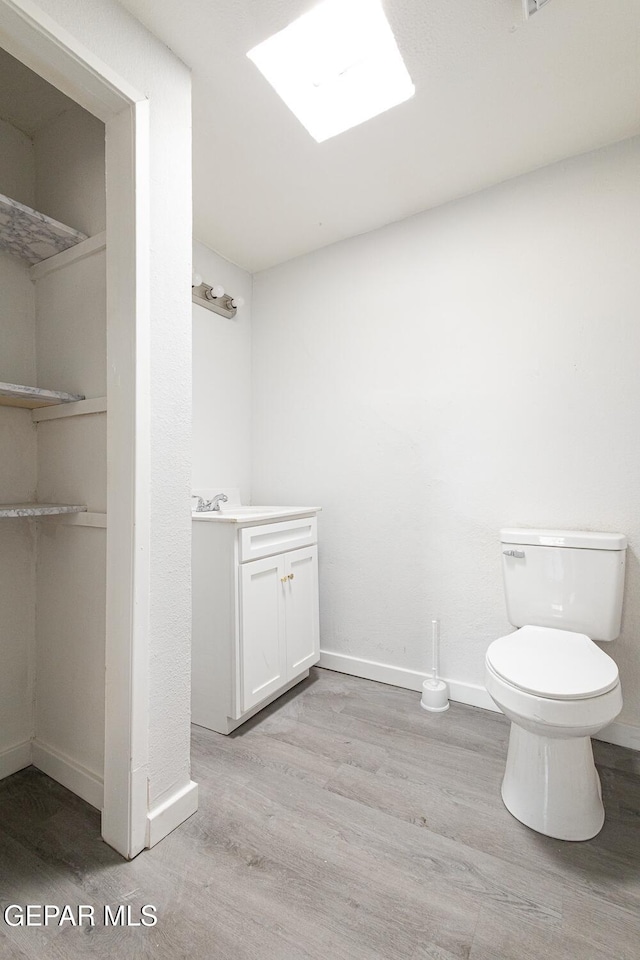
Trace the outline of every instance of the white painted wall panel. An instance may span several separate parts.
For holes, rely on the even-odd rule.
[[[106,530],[63,526],[55,522],[38,524],[35,729],[38,741],[102,779],[104,758],[104,699],[106,603]],[[36,280],[36,348],[38,384],[95,397],[106,395],[106,253],[102,251],[67,265]],[[104,125],[79,108],[68,111],[39,132],[36,138],[39,205],[44,211],[90,232],[104,226]],[[41,422],[38,426],[38,499],[44,502],[82,503],[92,512],[107,511],[106,413]],[[81,214],[86,211],[87,220],[80,224]]]
[[[33,207],[35,202],[35,157],[33,143],[29,137],[6,121],[0,118],[0,193],[10,197],[22,203]]]
[[[35,625],[35,534],[32,522],[21,520],[3,520],[0,535],[0,646],[2,650],[2,669],[0,673],[0,754],[12,747],[31,739],[33,728],[33,703],[34,681],[33,674]],[[0,450],[5,451],[5,437],[0,426]]]
[[[35,322],[35,296],[27,265],[17,258],[0,251],[0,381],[36,385]]]
[[[101,778],[104,758],[104,702],[106,537],[103,529],[69,527],[55,521],[40,522],[38,535],[37,620],[37,646],[36,667],[37,687],[36,710],[36,736],[39,742],[63,754]]]
[[[414,670],[428,669],[430,619],[442,622],[442,674],[455,680],[481,684],[487,643],[509,630],[504,607],[497,535],[500,526],[540,526],[622,531],[630,537],[623,636],[606,648],[619,664],[625,700],[621,721],[640,726],[640,575],[640,451],[637,440],[640,403],[638,304],[640,300],[640,139],[636,138],[538,171],[479,194],[276,267],[254,277],[253,346],[253,497],[256,502],[320,502],[322,648]]]
[[[105,131],[104,124],[79,106],[75,105],[39,129],[34,139],[36,170],[36,205],[38,210],[90,236],[103,231],[106,225],[105,172]]]
[[[106,253],[102,251],[40,278],[36,283],[37,321],[37,356],[39,385],[93,397],[106,396]],[[94,188],[104,190],[98,177]]]
[[[31,739],[33,728],[35,613],[35,531],[32,523],[21,520],[0,520],[0,649],[2,653],[2,668],[0,672],[0,756],[12,747]],[[0,381],[36,384],[35,345],[35,306],[33,290],[26,265],[8,254],[0,252]],[[33,500],[36,486],[36,433],[28,410],[0,406],[0,503]],[[30,140],[8,124],[0,121],[0,191],[25,203],[32,203],[34,186],[33,148]],[[15,768],[9,765],[6,773]]]
[[[88,416],[66,418],[42,422],[38,426],[38,500],[45,502],[76,503],[85,504],[90,512],[105,512],[107,499],[107,471],[106,446],[107,414],[102,413]]]

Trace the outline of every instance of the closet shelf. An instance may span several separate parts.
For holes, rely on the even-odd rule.
[[[65,225],[15,200],[0,194],[0,249],[26,260],[30,265],[34,265],[55,255],[87,239],[87,235]]]
[[[85,399],[84,395],[78,395],[31,386],[0,382],[0,405],[21,407],[32,409],[80,401]]]
[[[87,507],[83,505],[55,504],[45,503],[15,503],[13,504],[0,504],[0,518],[7,517],[30,517],[51,516],[65,514],[82,513],[87,511]]]

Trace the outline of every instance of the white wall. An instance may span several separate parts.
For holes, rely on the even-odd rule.
[[[442,620],[442,674],[460,681],[482,685],[484,651],[491,640],[509,631],[504,608],[497,534],[501,526],[541,526],[623,531],[630,539],[623,634],[606,649],[619,663],[625,699],[622,721],[640,726],[640,583],[638,557],[640,546],[640,379],[638,375],[640,278],[640,138],[545,168],[463,200],[281,265],[254,277],[253,366],[254,501],[321,503],[321,632],[323,649],[415,670],[427,670],[430,619]]]
[[[0,193],[29,206],[33,206],[35,201],[35,158],[33,144],[30,138],[7,122],[0,119]]]
[[[0,629],[4,654],[0,698],[0,773],[9,772],[30,754],[14,749],[36,737],[37,756],[51,749],[87,771],[99,782],[103,777],[105,670],[105,530],[63,526],[54,521],[3,520],[0,541]],[[34,284],[28,266],[17,258],[0,253],[0,379],[70,391],[93,397],[106,395],[106,327],[105,250],[46,275]],[[105,177],[104,124],[74,104],[38,132],[33,141],[7,123],[0,123],[0,191],[91,234],[105,228]],[[106,511],[106,414],[33,424],[30,411],[0,406],[0,501],[84,502],[91,511]]]
[[[37,753],[65,757],[99,782],[103,779],[105,722],[106,530],[101,528],[71,527],[49,520],[38,523],[35,732]],[[106,395],[106,256],[104,250],[45,275],[36,281],[37,346],[38,384],[98,398]],[[38,500],[45,502],[82,503],[92,512],[105,513],[107,505],[106,413],[38,423]],[[104,195],[104,155],[101,175],[95,177],[93,196]],[[79,157],[55,176],[59,186],[64,186],[64,169],[71,173],[79,161]],[[92,784],[86,798],[95,802]]]
[[[193,249],[194,270],[209,284],[220,283],[230,295],[244,297],[245,303],[231,321],[197,304],[193,304],[193,489],[226,488],[239,488],[242,502],[250,503],[251,463],[251,312],[252,276],[197,241]]]
[[[17,769],[29,760],[24,747],[13,763],[11,750],[30,741],[33,729],[33,691],[35,624],[35,531],[31,522],[15,519],[0,520],[0,647],[2,651],[2,666],[0,670],[0,777]],[[35,383],[34,307],[32,287],[26,266],[8,254],[0,254],[0,381]],[[0,503],[33,501],[36,484],[36,435],[29,410],[0,406]]]
[[[0,381],[36,384],[35,325],[35,297],[28,266],[20,260],[4,252],[0,252]],[[31,206],[35,199],[35,155],[32,141],[21,132],[5,121],[0,120],[0,193]]]
[[[69,109],[39,129],[34,138],[36,169],[36,206],[38,210],[90,236],[103,231],[106,225],[105,172],[105,128],[102,122],[74,103]]]
[[[36,384],[35,326],[35,298],[27,264],[7,253],[0,252],[0,381],[21,384]],[[30,414],[25,414],[31,424]]]
[[[6,121],[0,119],[0,192],[5,194],[91,236],[104,230],[106,225],[105,172],[105,124],[70,100],[69,108],[39,128],[32,139]]]
[[[35,639],[35,532],[33,524],[24,520],[6,519],[0,521],[0,644],[2,663],[0,671],[0,777],[13,771],[28,762],[28,745],[33,731],[34,655]],[[0,382],[36,383],[35,328],[35,304],[33,287],[26,264],[7,253],[0,253]],[[33,499],[36,486],[36,433],[28,410],[0,406],[0,502],[25,502]],[[0,192],[28,204],[33,202],[34,186],[33,147],[30,140],[10,125],[0,121]]]
[[[191,385],[191,312],[190,308],[191,250],[191,83],[188,69],[113,0],[94,0],[91,4],[79,5],[76,0],[38,0],[37,6],[118,75],[148,96],[150,133],[149,180],[151,239],[149,250],[150,286],[150,375],[148,395],[151,414],[149,445],[150,480],[149,495],[151,535],[148,550],[150,569],[149,602],[150,619],[149,664],[149,757],[147,770],[136,770],[137,777],[147,775],[150,808],[188,788],[190,780],[190,691]]]

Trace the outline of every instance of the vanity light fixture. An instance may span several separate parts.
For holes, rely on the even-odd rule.
[[[192,301],[216,313],[229,319],[233,319],[236,315],[238,309],[244,305],[244,299],[240,297],[233,297],[226,293],[222,285],[218,284],[211,285],[204,283],[201,274],[193,273],[192,278]]]
[[[523,4],[523,11],[526,21],[531,16],[537,12],[551,0],[522,0]]]
[[[400,52],[380,0],[325,0],[249,51],[247,55],[306,129],[317,142],[322,142],[364,122],[407,100],[414,95],[415,89]]]

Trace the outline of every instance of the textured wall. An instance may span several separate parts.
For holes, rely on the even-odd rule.
[[[640,726],[640,582],[638,564],[640,541],[639,354],[640,139],[635,139],[540,170],[463,200],[273,268],[254,277],[253,496],[257,502],[316,502],[324,506],[321,522],[321,632],[323,649],[418,670],[427,669],[429,620],[442,620],[442,674],[457,680],[482,684],[484,651],[491,640],[510,630],[504,608],[497,537],[500,526],[547,526],[622,531],[630,537],[623,635],[606,649],[619,663],[625,699],[622,721]]]
[[[242,502],[250,503],[251,387],[251,306],[252,276],[196,241],[193,252],[194,268],[208,284],[220,283],[230,295],[244,297],[245,303],[232,321],[193,303],[193,488],[240,488]]]

